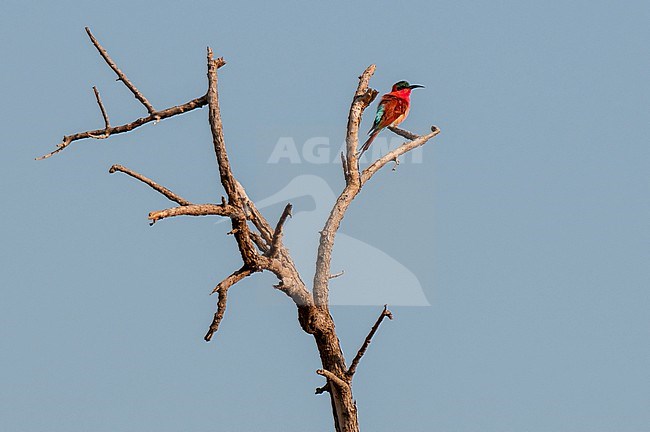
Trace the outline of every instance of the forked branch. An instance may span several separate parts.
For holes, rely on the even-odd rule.
[[[364,111],[377,95],[377,91],[368,87],[369,81],[375,70],[375,65],[370,65],[359,77],[359,82],[349,110],[346,138],[346,157],[342,157],[346,186],[337,200],[331,213],[321,233],[317,257],[316,268],[313,285],[313,295],[315,303],[319,306],[329,305],[329,282],[331,258],[335,237],[345,212],[354,197],[359,192],[361,187],[356,150],[358,146],[358,129]]]
[[[58,144],[56,150],[35,159],[40,160],[48,158],[63,150],[69,146],[72,142],[89,138],[94,138],[101,137],[105,138],[112,135],[128,132],[150,122],[168,118],[205,106],[207,102],[206,96],[202,96],[180,105],[168,108],[164,110],[158,111],[154,114],[145,117],[139,118],[129,123],[106,129],[99,129],[76,133],[64,136],[62,142]]]
[[[156,111],[149,101],[146,98],[131,82],[111,58],[105,49],[100,44],[91,32],[89,28],[85,26],[85,30],[94,46],[108,65],[118,76],[118,80],[122,81],[125,85],[144,106],[150,114],[154,114]]]
[[[329,304],[329,280],[332,251],[334,245],[335,237],[341,222],[349,206],[361,190],[362,186],[380,169],[393,160],[397,161],[399,156],[413,149],[423,145],[441,131],[433,125],[430,133],[421,137],[398,128],[390,128],[394,132],[411,140],[377,160],[360,173],[358,166],[359,162],[357,153],[359,124],[364,111],[377,95],[376,91],[368,87],[369,80],[374,72],[375,67],[371,64],[359,78],[359,83],[352,102],[349,113],[346,138],[346,155],[341,157],[346,185],[336,201],[321,233],[317,257],[316,270],[314,277],[313,294],[315,303],[320,306]]]
[[[288,216],[291,207],[285,208],[285,212],[281,218],[280,230],[273,230],[268,222],[261,214],[247,195],[245,189],[237,180],[232,171],[227,153],[220,110],[218,95],[218,77],[217,70],[226,62],[221,58],[214,59],[212,48],[207,48],[208,74],[208,91],[206,96],[208,101],[209,111],[208,117],[212,134],[213,145],[219,171],[221,183],[226,193],[228,200],[228,205],[235,208],[240,213],[235,217],[231,217],[232,227],[231,232],[235,238],[245,267],[260,270],[267,270],[273,273],[280,281],[277,287],[291,298],[298,305],[310,305],[312,300],[292,260],[281,248],[279,236],[281,232],[282,225]],[[276,252],[267,256],[259,254],[258,250],[273,250],[274,243]],[[259,234],[252,231],[246,220],[251,220]]]
[[[194,204],[187,200],[181,197],[165,187],[160,185],[147,177],[121,165],[115,164],[109,169],[109,173],[122,172],[146,184],[166,197],[170,200],[179,204],[181,206],[162,210],[150,212],[148,218],[152,225],[159,220],[171,217],[180,216],[201,216],[214,215],[232,218],[244,218],[244,213],[235,207],[223,202],[221,205],[213,204]]]
[[[191,100],[183,104],[157,111],[117,66],[87,27],[86,30],[93,44],[108,65],[118,75],[118,79],[123,82],[134,95],[147,109],[149,115],[119,126],[110,127],[107,113],[100,98],[97,90],[95,88],[95,95],[101,110],[105,126],[103,129],[89,130],[64,136],[62,140],[53,151],[35,159],[40,160],[48,158],[58,153],[66,148],[72,143],[76,141],[90,138],[99,139],[107,138],[112,135],[128,132],[145,124],[175,116],[207,105],[207,99],[206,95]],[[226,63],[222,61],[216,65],[217,68],[222,66]]]

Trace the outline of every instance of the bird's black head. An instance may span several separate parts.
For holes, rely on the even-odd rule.
[[[410,84],[406,81],[399,81],[393,85],[392,92],[407,89],[422,88],[425,86],[419,85],[412,85]]]

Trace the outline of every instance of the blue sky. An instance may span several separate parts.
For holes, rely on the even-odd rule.
[[[129,77],[158,109],[184,102],[205,92],[205,47],[209,45],[229,62],[219,75],[225,132],[235,172],[255,200],[271,196],[300,176],[318,176],[337,193],[343,184],[337,163],[268,163],[280,138],[293,137],[300,152],[308,138],[327,137],[333,156],[343,139],[347,112],[357,77],[370,62],[378,65],[371,85],[382,92],[401,79],[427,86],[413,95],[413,108],[403,127],[420,134],[436,123],[443,131],[423,150],[421,163],[406,163],[377,175],[350,209],[341,232],[389,255],[416,276],[431,307],[392,307],[396,319],[383,325],[356,375],[354,386],[363,431],[642,431],[650,422],[650,334],[649,126],[649,7],[647,2],[413,1],[400,2],[191,2],[7,2],[0,18],[2,103],[0,119],[2,215],[0,342],[0,429],[11,431],[249,431],[331,431],[329,400],[312,394],[322,383],[314,341],[300,330],[292,303],[273,289],[270,275],[255,275],[233,289],[223,326],[209,345],[202,340],[217,301],[207,295],[216,283],[241,264],[226,225],[207,218],[170,220],[148,227],[147,212],[171,205],[145,186],[107,170],[117,162],[141,172],[195,202],[218,201],[221,194],[204,109],[102,141],[80,141],[52,159],[36,162],[33,158],[51,150],[64,134],[103,126],[91,88],[97,85],[114,125],[146,114],[94,51],[82,29],[88,25]],[[332,309],[347,358],[351,359],[381,308],[368,306],[338,306]],[[308,193],[295,199],[296,212],[310,213],[320,202]],[[375,271],[383,263],[356,261],[347,270]],[[282,210],[281,204],[265,209],[273,221]]]

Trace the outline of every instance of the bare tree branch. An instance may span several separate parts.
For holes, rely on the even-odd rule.
[[[171,217],[182,216],[200,216],[215,215],[228,217],[235,219],[243,220],[243,214],[236,208],[230,205],[202,204],[190,204],[157,211],[153,211],[149,213],[148,218],[151,222],[152,225],[159,220]]]
[[[208,342],[212,339],[213,334],[217,332],[221,321],[225,313],[227,302],[227,298],[228,288],[220,288],[218,291],[218,295],[217,310],[214,315],[212,322],[204,338],[205,341]]]
[[[96,86],[93,86],[93,90],[98,104],[102,114],[105,124],[105,130],[107,131],[110,127],[110,122],[108,116],[108,115],[103,104],[99,93]]]
[[[347,376],[351,378],[355,373],[359,363],[366,351],[371,342],[372,338],[378,329],[381,323],[386,317],[391,320],[393,319],[392,314],[387,308],[387,305],[384,305],[383,311],[378,318],[366,338],[363,344],[360,348],[352,362],[347,372]]]
[[[119,164],[115,164],[109,169],[109,173],[113,173],[117,171],[122,172],[148,185],[165,196],[172,201],[176,202],[182,206],[188,206],[192,204],[192,203],[179,196],[168,189],[156,183],[152,180],[142,175]]]
[[[365,184],[375,173],[389,162],[395,160],[403,154],[427,143],[432,138],[440,133],[440,129],[432,125],[430,134],[419,136],[411,141],[405,143],[400,146],[399,147],[383,156],[368,167],[362,172],[361,179],[361,185]],[[400,132],[409,133],[406,131],[400,130]]]
[[[118,79],[124,83],[134,95],[147,109],[149,116],[140,118],[132,122],[116,127],[109,127],[108,116],[99,97],[99,92],[95,89],[95,94],[103,116],[106,128],[102,129],[85,131],[64,136],[61,143],[58,144],[55,150],[35,159],[40,160],[48,158],[68,147],[74,141],[90,138],[101,139],[109,137],[109,136],[130,131],[149,122],[156,121],[167,118],[205,106],[207,103],[207,95],[202,96],[189,101],[184,104],[157,111],[153,107],[137,88],[133,85],[110,57],[105,49],[101,46],[88,27],[85,29],[91,41],[110,68],[118,75]],[[226,63],[221,58],[216,64],[217,69]]]
[[[237,193],[237,183],[231,169],[226,149],[218,97],[218,79],[217,70],[220,65],[225,64],[223,58],[214,59],[212,49],[207,47],[208,63],[208,91],[207,95],[209,108],[209,116],[214,148],[218,166],[221,182],[231,203],[240,199]]]
[[[218,96],[218,82],[217,69],[226,63],[222,58],[214,59],[212,50],[209,46],[207,50],[208,72],[208,90],[207,95],[209,110],[209,120],[221,182],[227,195],[229,204],[239,209],[245,214],[244,200],[240,193],[241,186],[235,179],[231,169],[227,154],[220,111]],[[257,260],[259,256],[255,245],[251,238],[249,229],[245,218],[231,218],[234,236],[237,242],[240,253],[245,264],[250,267],[258,266]]]
[[[347,182],[345,188],[339,196],[322,231],[318,250],[316,272],[314,278],[314,286],[313,293],[316,304],[320,305],[327,304],[329,300],[329,294],[328,277],[330,273],[331,254],[336,234],[347,209],[351,203],[360,191],[362,186],[380,169],[392,160],[396,160],[401,155],[415,148],[423,145],[441,131],[433,125],[431,133],[417,138],[404,144],[376,161],[362,172],[359,179],[355,180],[356,169],[352,169],[351,180]],[[353,162],[348,153],[348,165]],[[355,158],[354,163],[359,163]]]
[[[217,306],[217,310],[214,315],[213,320],[204,338],[205,341],[210,341],[214,333],[216,333],[223,318],[226,308],[228,289],[254,272],[250,269],[243,266],[242,268],[234,272],[216,286],[212,293],[218,292],[219,296]]]
[[[208,88],[207,97],[209,108],[209,119],[212,135],[214,148],[219,170],[220,179],[228,198],[228,204],[237,209],[245,217],[241,218],[231,217],[233,234],[237,242],[240,253],[245,266],[256,269],[265,269],[276,275],[281,282],[276,286],[291,298],[298,306],[310,306],[313,302],[310,294],[307,290],[291,258],[280,247],[278,257],[268,257],[258,254],[256,247],[262,250],[266,247],[270,249],[273,242],[274,231],[268,222],[261,214],[247,195],[243,187],[233,175],[227,154],[220,111],[218,96],[218,82],[217,69],[226,62],[220,58],[214,60],[212,50],[208,47],[207,51],[208,67]],[[260,235],[254,235],[247,223],[246,218],[250,218],[251,222],[259,230]]]
[[[90,138],[96,138],[99,136],[109,136],[131,131],[132,130],[150,122],[172,117],[204,106],[208,103],[205,95],[180,105],[168,108],[146,117],[139,118],[132,122],[122,125],[105,129],[101,129],[86,131],[64,136],[62,142],[58,144],[56,150],[35,159],[38,160],[46,159],[63,150],[75,141]]]
[[[214,288],[210,294],[213,294],[224,288],[229,289],[229,288],[253,273],[253,270],[245,267],[242,267],[234,272],[221,282]]]
[[[351,104],[348,119],[346,138],[347,171],[349,175],[347,182],[358,182],[358,172],[355,168],[358,164],[357,148],[358,146],[358,131],[363,112],[377,96],[378,92],[373,89],[368,87],[370,79],[374,73],[376,66],[372,63],[359,77],[359,83]]]
[[[269,256],[276,256],[278,252],[281,245],[282,238],[283,232],[283,226],[287,219],[287,218],[291,216],[292,206],[289,202],[286,206],[278,221],[275,231],[272,238],[271,247],[269,250]]]
[[[108,54],[106,50],[101,46],[88,27],[85,27],[85,30],[93,44],[108,65],[118,76],[118,80],[122,81],[125,85],[144,106],[150,114],[154,114],[157,112],[142,93],[138,90],[118,67]]]
[[[316,304],[320,306],[329,304],[329,280],[331,260],[331,254],[336,234],[342,219],[349,205],[361,188],[360,175],[358,169],[358,158],[356,153],[358,145],[358,130],[362,115],[364,111],[377,95],[377,91],[368,87],[369,81],[375,70],[375,65],[370,65],[359,78],[359,83],[350,108],[347,127],[346,142],[346,160],[344,164],[347,168],[346,172],[346,186],[337,200],[321,233],[317,257],[316,270],[313,285],[313,295]]]

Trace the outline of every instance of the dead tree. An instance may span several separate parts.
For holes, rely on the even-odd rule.
[[[207,93],[180,105],[160,110],[155,108],[118,67],[88,28],[85,29],[91,41],[110,68],[146,109],[149,114],[126,124],[112,126],[97,89],[92,87],[104,122],[104,128],[66,135],[56,149],[37,159],[44,159],[62,151],[74,142],[86,139],[105,139],[113,135],[131,131],[147,123],[160,121],[207,105],[213,144],[221,182],[225,193],[220,203],[194,204],[143,175],[121,165],[113,165],[108,172],[122,172],[146,184],[178,205],[170,208],[150,212],[148,216],[151,225],[163,219],[178,216],[218,216],[230,219],[232,228],[230,232],[236,240],[243,266],[235,270],[215,287],[213,293],[219,294],[216,311],[204,339],[209,342],[217,330],[226,310],[228,291],[238,282],[254,273],[268,271],[277,277],[278,282],[274,287],[288,296],[296,305],[299,324],[304,331],[313,336],[323,365],[315,372],[326,379],[325,385],[315,390],[316,394],[329,393],[335,428],[338,432],[359,431],[356,405],[352,395],[352,381],[360,361],[384,318],[392,319],[391,312],[385,307],[349,366],[344,357],[329,309],[329,280],[338,275],[332,275],[330,266],[335,237],[346,211],[363,186],[378,171],[391,161],[398,162],[399,156],[426,143],[441,131],[433,125],[430,133],[419,136],[398,128],[392,128],[393,132],[407,139],[402,145],[360,170],[357,152],[359,125],[363,112],[377,96],[377,91],[369,87],[368,83],[375,70],[375,65],[371,65],[362,73],[349,110],[346,139],[346,151],[341,153],[341,159],[345,184],[320,234],[315,276],[310,290],[298,272],[289,251],[283,244],[283,227],[291,215],[292,205],[287,203],[275,226],[271,225],[249,198],[244,188],[234,175],[228,157],[220,112],[218,93],[218,69],[227,63],[221,58],[214,58],[211,48],[207,48]]]

